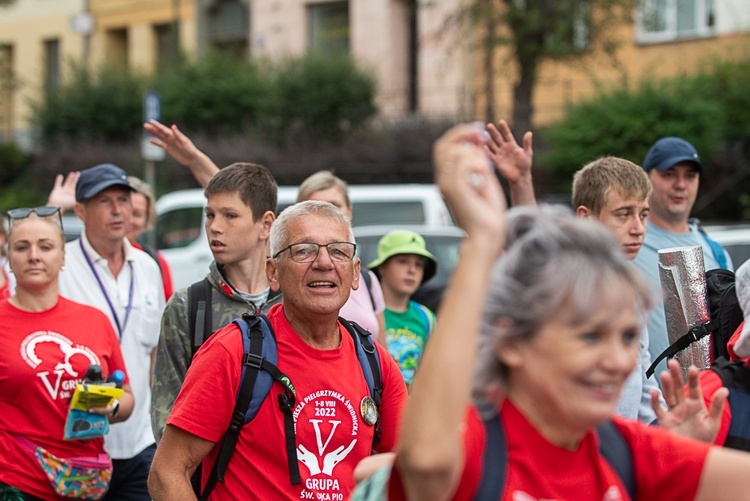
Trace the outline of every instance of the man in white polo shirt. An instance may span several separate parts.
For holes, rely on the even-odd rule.
[[[131,197],[132,189],[124,171],[111,164],[101,164],[81,172],[76,186],[74,211],[86,226],[81,238],[66,244],[66,267],[60,276],[60,293],[67,298],[96,307],[107,315],[119,337],[135,400],[135,408],[127,421],[113,425],[105,440],[105,447],[113,460],[114,471],[107,498],[121,500],[150,500],[146,485],[149,468],[155,449],[155,442],[150,423],[150,380],[164,302],[161,276],[156,262],[143,252],[132,247],[125,236],[132,210]]]

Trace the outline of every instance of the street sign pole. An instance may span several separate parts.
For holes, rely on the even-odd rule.
[[[155,197],[157,196],[156,179],[156,166],[155,162],[164,160],[165,154],[163,149],[154,145],[148,140],[154,137],[144,130],[141,143],[141,150],[144,161],[144,181],[150,185]],[[155,91],[150,91],[145,94],[143,104],[143,118],[145,124],[151,119],[161,121],[161,115],[160,111],[161,105],[160,96]],[[154,245],[154,236],[153,232],[149,232],[148,236],[149,244]]]

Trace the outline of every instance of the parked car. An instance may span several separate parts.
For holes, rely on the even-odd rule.
[[[704,228],[711,238],[722,244],[731,256],[735,269],[736,269],[750,258],[750,224],[734,224],[732,225],[715,225],[705,226]]]
[[[355,238],[357,245],[357,253],[361,260],[363,268],[377,257],[377,244],[382,236],[395,229],[404,229],[416,232],[424,237],[427,249],[436,257],[438,263],[436,274],[416,291],[412,299],[428,307],[434,311],[437,311],[445,289],[456,265],[458,257],[458,248],[465,235],[462,229],[455,226],[394,225],[383,225],[379,226],[354,227]]]
[[[205,230],[204,208],[206,201],[201,189],[175,191],[160,197],[156,205],[157,216],[155,244],[168,262],[172,271],[175,290],[186,287],[204,277],[212,260]],[[348,188],[353,207],[353,225],[358,226],[378,224],[418,224],[452,226],[453,222],[449,212],[436,186],[419,184],[404,184],[400,185],[353,185]],[[297,187],[281,186],[278,191],[279,212],[296,201]]]
[[[63,214],[62,219],[63,231],[66,243],[78,238],[83,231],[84,224],[71,210],[71,212]]]

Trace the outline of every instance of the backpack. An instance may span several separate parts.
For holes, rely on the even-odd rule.
[[[206,333],[212,334],[212,286],[207,277],[202,280],[191,285],[188,289],[187,295],[188,307],[188,321],[189,331],[192,340],[191,347],[191,361],[198,349],[206,341]]]
[[[474,497],[474,501],[497,501],[504,492],[507,467],[507,445],[504,431],[497,414],[483,420],[487,438],[484,454],[483,471],[479,486]],[[631,451],[628,444],[612,421],[607,421],[595,428],[599,439],[599,452],[615,471],[625,487],[631,500],[636,500],[635,489],[636,484]]]
[[[732,361],[720,356],[712,365],[710,369],[720,377],[723,386],[729,389],[728,401],[731,411],[731,420],[727,438],[722,446],[745,451],[750,451],[750,370],[743,359]]]
[[[241,381],[231,421],[220,447],[219,453],[211,471],[205,488],[200,496],[200,500],[207,500],[217,481],[224,482],[224,475],[237,443],[242,426],[252,420],[268,394],[274,381],[281,384],[285,392],[279,396],[279,406],[284,415],[285,443],[291,484],[295,485],[301,483],[296,451],[293,411],[296,397],[296,392],[291,379],[277,368],[278,356],[275,334],[267,317],[262,315],[245,314],[232,322],[241,330],[244,353],[242,363]],[[377,349],[371,340],[371,334],[355,323],[339,317],[339,321],[346,329],[354,341],[358,360],[375,406],[379,411],[383,389],[379,355]],[[380,423],[379,416],[374,425],[374,433],[372,447],[376,447],[380,439]]]
[[[708,311],[711,319],[703,324],[694,327],[664,350],[653,362],[646,372],[646,377],[651,377],[655,371],[657,365],[666,358],[672,358],[680,351],[686,348],[692,343],[701,339],[707,335],[712,334],[711,352],[712,360],[716,360],[720,357],[729,358],[727,343],[744,318],[743,313],[738,301],[735,288],[735,273],[729,270],[719,268],[710,270],[705,273]]]

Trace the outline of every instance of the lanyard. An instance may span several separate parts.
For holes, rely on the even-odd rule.
[[[118,338],[121,338],[127,324],[132,308],[134,292],[134,272],[132,267],[132,263],[128,263],[130,267],[131,277],[129,291],[129,297],[124,320],[121,325],[116,311],[100,278],[93,264],[84,247],[81,239],[79,239],[79,244],[88,265],[94,275],[110,309],[118,330]]]

